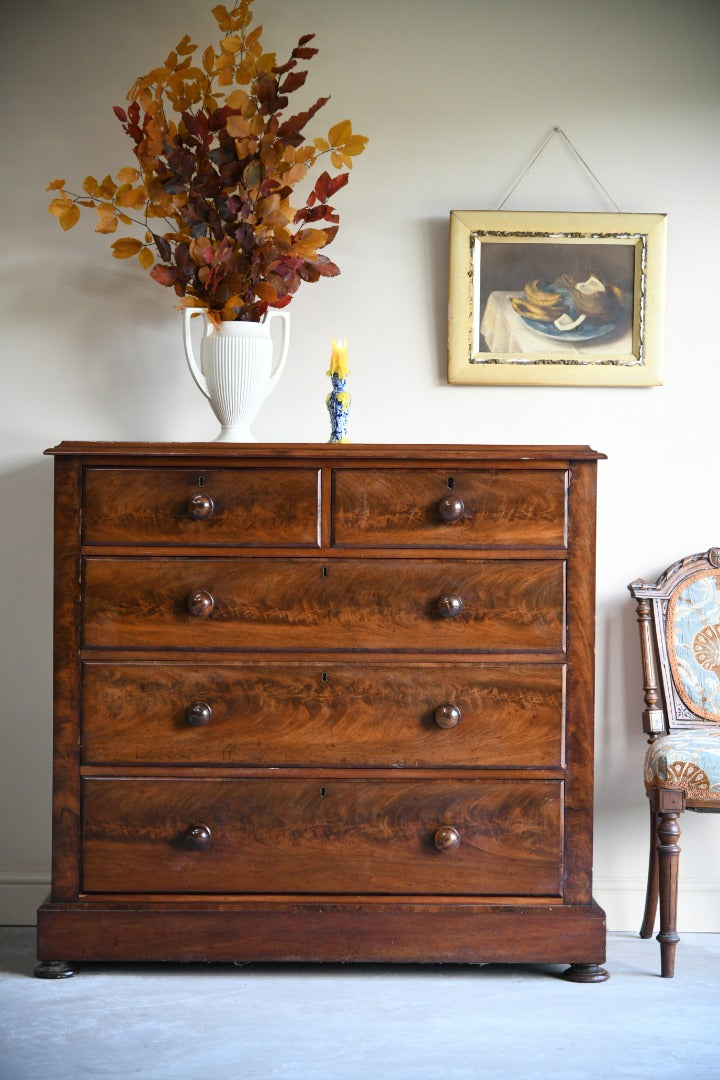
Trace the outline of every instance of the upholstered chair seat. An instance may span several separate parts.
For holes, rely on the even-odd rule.
[[[715,730],[693,730],[681,731],[659,738],[650,745],[645,756],[644,776],[646,789],[649,793],[655,788],[665,788],[682,789],[686,798],[697,802],[716,801],[720,810],[720,726]]]

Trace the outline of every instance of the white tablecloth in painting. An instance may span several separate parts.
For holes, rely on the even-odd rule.
[[[573,342],[545,335],[529,327],[510,304],[510,298],[522,295],[517,292],[495,291],[490,294],[481,319],[480,329],[490,354],[513,354],[520,358],[524,356],[545,357],[559,354],[582,357],[589,361],[612,355],[629,356],[632,352],[632,328],[628,324],[624,330],[616,330],[601,338],[578,342]]]

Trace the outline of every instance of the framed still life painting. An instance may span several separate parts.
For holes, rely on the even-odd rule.
[[[661,385],[666,235],[665,214],[453,211],[450,217],[449,346],[448,382],[455,384],[633,386]]]

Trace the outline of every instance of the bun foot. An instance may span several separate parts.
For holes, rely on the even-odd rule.
[[[609,972],[604,968],[596,964],[573,964],[566,971],[562,973],[562,978],[568,981],[580,983],[597,983],[609,980]]]
[[[39,978],[46,979],[59,979],[73,977],[76,973],[77,969],[67,962],[61,961],[45,961],[38,964],[34,970],[34,975]]]

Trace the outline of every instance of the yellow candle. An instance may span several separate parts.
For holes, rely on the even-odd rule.
[[[347,340],[337,341],[333,336],[332,343],[330,367],[327,374],[331,376],[334,375],[342,379],[346,378],[349,373],[348,359]]]

